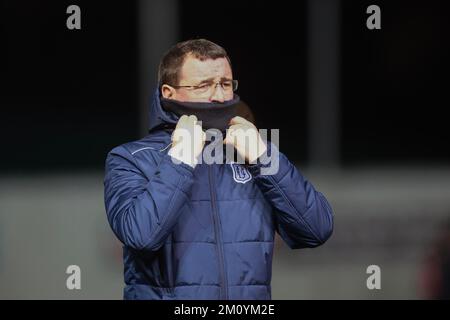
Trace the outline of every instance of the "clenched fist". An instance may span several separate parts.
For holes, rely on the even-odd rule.
[[[189,165],[194,168],[198,162],[198,157],[202,152],[206,139],[206,135],[201,126],[197,122],[197,117],[193,115],[188,116],[184,114],[179,120],[172,135],[172,146],[168,153],[171,157]]]
[[[230,125],[231,125],[227,131],[226,137],[224,143],[233,145],[241,157],[251,164],[254,164],[259,157],[267,151],[267,147],[254,124],[243,118],[238,116],[236,116],[230,120]]]

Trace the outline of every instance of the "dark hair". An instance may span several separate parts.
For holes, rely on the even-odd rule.
[[[159,65],[158,76],[158,83],[160,87],[164,84],[173,85],[179,85],[179,73],[183,65],[186,56],[190,55],[202,61],[209,59],[226,58],[231,66],[231,62],[224,48],[206,39],[194,39],[178,43],[166,52],[164,56],[163,56]]]

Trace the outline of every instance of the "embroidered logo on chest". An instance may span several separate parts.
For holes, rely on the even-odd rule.
[[[244,184],[252,179],[252,176],[248,170],[248,169],[241,165],[237,163],[230,163],[233,173],[233,178],[237,183],[241,183]]]

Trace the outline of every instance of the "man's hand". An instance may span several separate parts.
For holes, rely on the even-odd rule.
[[[172,157],[193,167],[195,167],[198,162],[198,157],[202,152],[206,139],[206,135],[201,126],[197,122],[197,117],[193,115],[188,116],[184,114],[179,120],[172,135],[172,146],[168,153]]]
[[[266,152],[267,148],[258,131],[254,124],[241,117],[237,116],[230,120],[230,126],[227,131],[226,137],[224,143],[233,145],[241,157],[251,164],[256,163],[256,161],[260,156]]]

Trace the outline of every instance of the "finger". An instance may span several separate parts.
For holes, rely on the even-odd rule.
[[[225,141],[223,143],[226,145],[230,145],[235,146],[235,138],[233,137],[229,137],[223,140]]]
[[[234,136],[234,130],[230,129],[228,129],[227,132],[225,139],[223,141],[224,144],[233,144],[234,142],[235,137]]]
[[[189,121],[193,123],[194,124],[196,124],[197,120],[197,117],[194,115],[190,115],[189,117]]]
[[[241,124],[247,124],[252,123],[243,118],[239,116],[236,116],[232,118],[229,123],[230,125]]]
[[[182,115],[179,119],[177,125],[178,126],[180,126],[187,122],[189,118],[187,115]]]
[[[229,127],[229,131],[234,133],[239,132],[241,132],[246,133],[247,131],[248,130],[252,128],[247,125],[248,124],[236,124]]]

